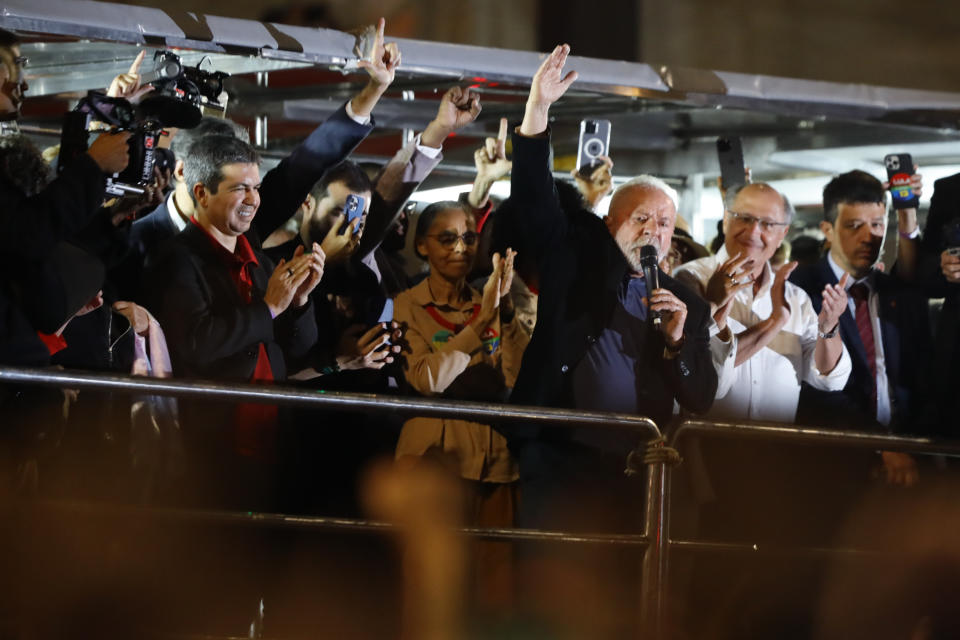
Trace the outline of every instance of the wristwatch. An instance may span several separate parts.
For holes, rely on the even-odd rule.
[[[818,325],[818,338],[823,339],[829,339],[834,337],[837,335],[839,328],[839,322],[828,332],[824,332],[820,330]]]

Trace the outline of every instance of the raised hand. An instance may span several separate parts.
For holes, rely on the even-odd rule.
[[[502,271],[500,283],[500,297],[503,298],[510,294],[515,271],[514,270],[514,263],[517,252],[508,247],[502,260]]]
[[[385,87],[393,83],[396,68],[400,65],[401,57],[397,43],[384,43],[385,20],[382,18],[378,21],[374,45],[371,52],[370,60],[360,60],[358,66],[366,70],[370,77],[372,83]]]
[[[306,303],[302,290],[306,282],[316,276],[318,265],[318,257],[313,254],[304,254],[302,246],[298,248],[290,262],[281,259],[269,280],[263,299],[274,318],[282,313],[296,300],[298,307]],[[320,276],[322,274],[322,261],[319,265]],[[319,283],[319,276],[315,279]]]
[[[529,101],[534,104],[547,106],[551,105],[562,96],[576,79],[578,75],[576,71],[570,71],[564,75],[564,66],[570,51],[569,45],[565,44],[557,46],[543,62],[532,80]]]
[[[452,87],[443,96],[435,120],[440,125],[448,128],[452,131],[459,129],[475,121],[482,109],[479,94],[466,88]]]
[[[354,222],[348,221],[346,214],[339,213],[334,219],[332,226],[322,241],[321,246],[322,251],[331,264],[342,262],[353,254],[360,242],[366,219],[366,213],[364,213],[355,231],[353,228]]]
[[[712,304],[715,309],[725,306],[728,302],[734,298],[737,292],[753,284],[753,279],[751,273],[753,265],[753,260],[747,257],[745,253],[740,253],[720,265],[708,281],[704,293],[706,300]]]
[[[846,291],[846,285],[849,278],[849,274],[845,273],[838,284],[834,285],[826,285],[822,294],[822,304],[821,311],[818,317],[819,329],[822,333],[827,333],[836,327],[842,314],[848,310],[848,297]]]
[[[461,87],[453,87],[444,94],[439,105],[436,117],[431,121],[421,136],[421,144],[428,147],[441,148],[445,138],[455,131],[473,122],[481,111],[480,97],[477,93]]]
[[[297,247],[294,254],[295,258],[305,257],[310,267],[308,277],[303,281],[295,293],[292,303],[295,308],[303,307],[309,300],[309,295],[319,283],[322,277],[324,268],[325,256],[321,248],[317,243],[313,243],[312,248],[312,253],[306,255],[303,245]]]
[[[506,261],[502,259],[499,253],[494,253],[492,257],[493,270],[484,286],[482,294],[481,308],[477,315],[470,323],[479,337],[483,331],[496,318],[499,311],[503,281],[504,269]]]
[[[526,136],[534,136],[543,133],[547,126],[549,107],[565,93],[577,77],[577,72],[571,71],[564,75],[563,68],[570,50],[569,45],[563,44],[557,46],[541,65],[532,80],[524,118],[520,128],[520,134]]]
[[[468,198],[470,205],[477,209],[483,208],[487,203],[490,189],[495,182],[510,172],[513,164],[506,157],[507,118],[501,118],[499,132],[496,138],[486,138],[484,145],[474,152],[474,160],[477,173],[474,183]]]
[[[597,206],[600,200],[612,190],[612,175],[613,161],[607,156],[596,156],[602,163],[592,170],[589,176],[585,176],[577,169],[571,170],[571,174],[575,181],[578,189],[592,209]]]
[[[786,283],[790,275],[798,265],[797,261],[792,261],[785,264],[776,272],[771,290],[772,308],[771,317],[778,317],[785,322],[790,318],[791,310],[785,296]]]
[[[118,97],[123,98],[134,104],[138,103],[144,95],[154,90],[152,85],[147,85],[141,86],[140,68],[147,50],[143,49],[137,56],[131,65],[127,73],[116,76],[112,81],[107,93],[108,97]]]

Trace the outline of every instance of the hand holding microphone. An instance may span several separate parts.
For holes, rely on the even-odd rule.
[[[640,260],[647,286],[649,319],[654,328],[663,333],[668,347],[677,348],[683,343],[683,333],[687,310],[686,305],[669,290],[660,288],[658,265],[658,249],[652,245],[642,246]]]

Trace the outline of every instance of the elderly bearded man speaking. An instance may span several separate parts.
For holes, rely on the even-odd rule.
[[[534,76],[523,122],[514,134],[511,197],[524,247],[535,254],[541,275],[537,325],[525,354],[512,397],[516,403],[647,415],[662,427],[672,419],[675,400],[684,410],[699,413],[709,409],[718,383],[709,350],[709,306],[694,293],[660,271],[659,287],[650,291],[639,262],[642,246],[653,245],[661,258],[670,245],[677,213],[677,193],[657,177],[641,176],[620,187],[613,195],[608,216],[601,220],[584,206],[571,210],[561,209],[551,173],[548,110],[576,78],[576,72],[562,73],[570,47],[562,45],[550,54]],[[608,527],[634,530],[640,491],[623,483],[626,455],[640,443],[635,433],[589,428],[571,430],[541,429],[511,426],[508,437],[519,458],[523,497],[521,519],[525,526],[556,526],[596,528],[595,509],[614,516]],[[659,328],[648,320],[653,312],[660,313]],[[581,501],[591,514],[579,511]]]

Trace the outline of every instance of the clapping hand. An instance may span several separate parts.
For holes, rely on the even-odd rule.
[[[827,284],[822,293],[822,304],[821,311],[818,317],[820,332],[827,333],[836,327],[842,314],[848,310],[848,297],[846,291],[846,287],[849,277],[848,273],[845,272],[839,283],[835,285]]]
[[[270,278],[263,299],[274,318],[281,314],[293,303],[295,308],[303,307],[309,301],[309,295],[319,282],[323,274],[324,256],[319,246],[314,242],[312,253],[306,254],[302,246],[298,247],[290,261],[281,259]]]

